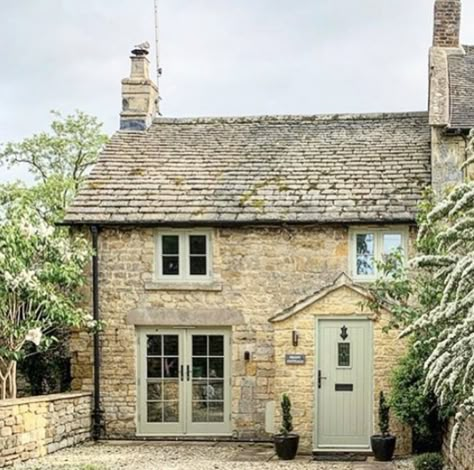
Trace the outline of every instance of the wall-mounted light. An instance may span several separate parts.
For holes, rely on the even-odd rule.
[[[299,335],[298,331],[294,330],[292,332],[292,343],[294,347],[298,346],[299,336]]]
[[[245,351],[244,354],[244,360],[246,361],[250,361],[250,353],[249,351]]]

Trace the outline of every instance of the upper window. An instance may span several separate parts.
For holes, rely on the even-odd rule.
[[[402,229],[358,229],[351,232],[351,250],[350,250],[352,277],[357,280],[374,280],[377,276],[377,262],[383,261],[383,257],[400,249],[406,256],[407,231]]]
[[[157,278],[161,280],[178,281],[208,280],[211,276],[210,271],[211,266],[210,233],[200,232],[171,231],[159,233],[157,239]]]

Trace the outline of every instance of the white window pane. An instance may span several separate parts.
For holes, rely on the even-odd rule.
[[[384,234],[383,237],[383,253],[385,254],[389,254],[394,252],[401,248],[402,244],[402,238],[401,234]]]
[[[356,274],[361,276],[368,275],[373,275],[375,271],[374,254],[374,233],[367,233],[365,234],[356,234]]]

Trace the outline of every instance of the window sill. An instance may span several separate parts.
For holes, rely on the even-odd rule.
[[[222,291],[223,287],[222,282],[216,281],[205,281],[195,282],[177,281],[173,282],[165,281],[155,281],[153,282],[149,282],[145,284],[145,290],[150,291],[165,291],[163,290],[172,291],[213,291],[217,292]]]

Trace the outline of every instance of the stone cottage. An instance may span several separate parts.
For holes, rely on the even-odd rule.
[[[403,350],[396,333],[383,333],[391,313],[373,314],[364,307],[368,284],[377,277],[376,261],[399,247],[408,258],[412,253],[417,205],[425,188],[431,185],[438,191],[461,180],[467,133],[474,125],[474,48],[459,43],[461,0],[435,1],[434,43],[430,53],[430,92],[428,112],[374,114],[173,119],[157,116],[158,88],[149,78],[147,51],[139,48],[132,51],[130,78],[124,79],[120,129],[113,137],[66,215],[65,223],[89,233],[96,250],[91,269],[91,308],[95,317],[106,321],[105,330],[91,339],[87,333],[77,333],[72,340],[74,389],[94,391],[95,437],[267,438],[278,427],[280,395],[288,391],[293,403],[295,430],[301,434],[303,447],[315,451],[370,451],[369,436],[376,431],[377,398],[381,389],[389,393],[389,374]],[[410,432],[393,421],[400,454],[410,450]]]

